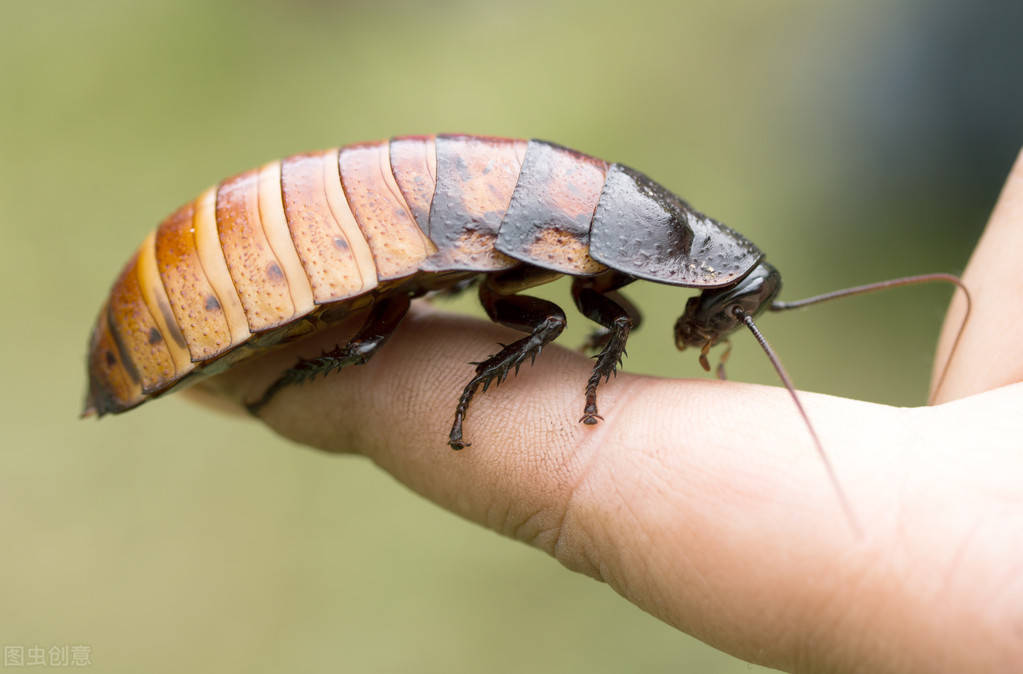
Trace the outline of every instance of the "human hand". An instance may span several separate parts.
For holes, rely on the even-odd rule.
[[[851,531],[787,392],[780,388],[707,380],[665,380],[625,374],[601,390],[601,406],[615,412],[595,428],[573,423],[591,361],[558,347],[543,352],[543,367],[525,368],[495,393],[476,397],[470,415],[472,449],[454,453],[444,444],[456,399],[472,370],[467,364],[513,333],[488,323],[416,307],[372,363],[284,390],[261,414],[266,424],[285,437],[329,452],[362,452],[413,490],[469,519],[540,548],[569,568],[605,581],[630,601],[678,628],[748,661],[796,671],[1023,671],[1023,451],[1023,306],[1023,276],[1016,267],[1023,244],[1023,155],[963,279],[973,293],[973,312],[935,407],[904,409],[808,393],[800,393],[864,531],[860,538]],[[197,388],[195,397],[240,410],[239,401],[255,399],[294,359],[346,341],[359,320],[346,324],[218,375]],[[946,359],[963,307],[955,300],[947,320],[937,362]]]

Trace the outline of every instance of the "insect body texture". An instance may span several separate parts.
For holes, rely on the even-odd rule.
[[[763,264],[761,252],[741,235],[702,214],[640,172],[547,142],[463,135],[408,136],[292,156],[224,180],[172,214],[148,236],[117,278],[93,330],[89,346],[86,415],[121,412],[276,344],[297,338],[370,305],[368,322],[352,341],[318,358],[298,362],[249,407],[257,413],[281,389],[327,371],[365,362],[397,326],[414,296],[458,286],[479,275],[481,301],[491,319],[529,334],[480,363],[459,402],[449,444],[464,447],[460,428],[472,396],[534,357],[564,328],[565,316],[558,306],[520,292],[561,275],[575,276],[572,294],[578,309],[601,326],[589,344],[601,352],[585,390],[584,423],[597,423],[596,389],[618,367],[629,332],[639,324],[639,312],[616,291],[637,279],[703,289],[731,288]],[[678,345],[708,346],[737,325],[700,327],[689,321]],[[776,280],[767,291],[760,289],[754,312],[778,291]]]

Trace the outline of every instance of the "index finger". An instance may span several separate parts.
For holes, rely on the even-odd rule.
[[[467,518],[546,551],[568,567],[604,581],[650,613],[731,653],[769,664],[783,665],[823,615],[819,607],[849,582],[858,564],[852,535],[806,431],[784,389],[718,381],[682,381],[623,375],[601,388],[601,409],[607,419],[596,427],[577,423],[592,361],[562,348],[547,348],[532,366],[474,400],[464,429],[473,446],[456,453],[445,445],[458,394],[473,372],[471,364],[517,334],[479,320],[414,310],[370,364],[285,390],[263,411],[263,420],[285,437],[331,452],[362,452],[415,491]],[[881,406],[805,394],[804,399],[841,476],[852,482],[875,447],[872,436],[900,413]],[[234,401],[255,399],[297,355],[311,356],[346,339],[351,325],[255,363],[240,365],[213,382]],[[840,650],[838,631],[818,640],[821,649]],[[854,502],[866,503],[862,490],[849,492]],[[807,544],[795,557],[793,540]],[[828,609],[839,614],[845,610],[839,602]],[[807,587],[807,576],[820,580]]]

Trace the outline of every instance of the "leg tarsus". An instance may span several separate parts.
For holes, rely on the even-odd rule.
[[[586,402],[580,422],[589,425],[594,425],[603,420],[602,416],[598,414],[596,399],[597,388],[602,380],[608,382],[612,375],[617,375],[617,370],[625,353],[625,346],[632,327],[632,320],[627,316],[621,316],[615,320],[609,333],[609,338],[605,347],[596,357],[596,363],[586,386]]]

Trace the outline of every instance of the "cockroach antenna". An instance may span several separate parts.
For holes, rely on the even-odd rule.
[[[945,273],[931,273],[897,278],[833,291],[795,301],[773,301],[767,309],[772,312],[777,312],[801,308],[840,298],[904,286],[935,282],[953,283],[962,291],[966,302],[966,309],[950,351],[928,401],[931,405],[935,402],[945,380],[952,359],[958,347],[972,308],[972,300],[968,289],[959,277]]]
[[[844,512],[852,529],[857,537],[862,537],[863,533],[853,509],[819,437],[787,373],[780,360],[758,328],[750,315],[745,312],[741,307],[735,307],[733,312],[737,319],[745,324],[761,347],[772,364],[779,377],[791,396],[811,436],[817,451],[823,463]]]
[[[950,364],[959,344],[972,308],[972,300],[968,290],[958,277],[944,273],[934,273],[897,278],[834,291],[791,302],[772,301],[768,307],[769,311],[776,312],[800,308],[840,298],[903,286],[934,282],[945,282],[954,284],[963,292],[966,302],[966,309],[949,354],[945,361],[928,402],[934,403],[945,380]],[[737,305],[732,311],[737,319],[746,325],[766,354],[793,400],[808,429],[851,526],[857,536],[862,536],[862,530],[834,469],[815,429],[809,418],[787,373],[777,356],[748,313]]]

